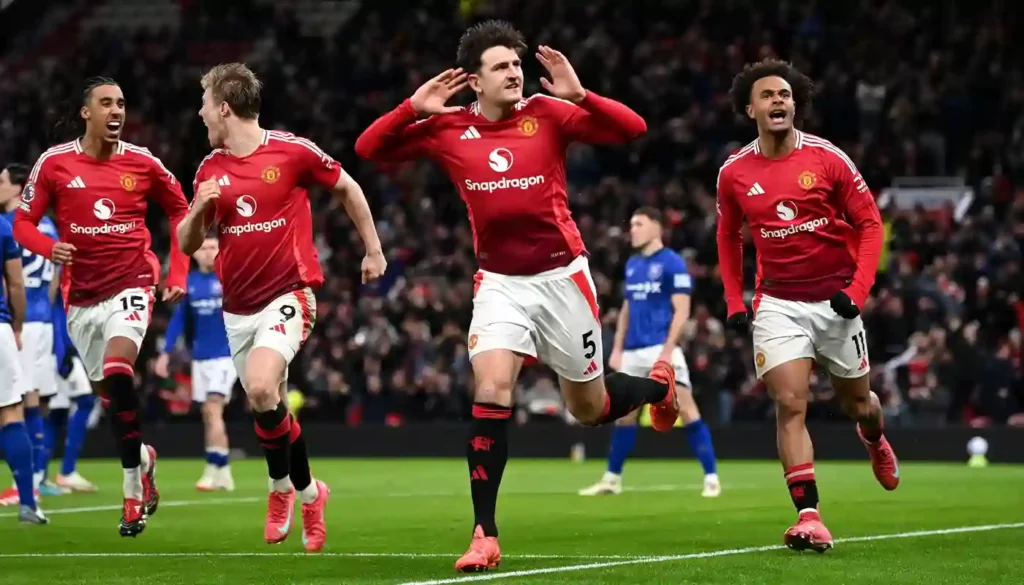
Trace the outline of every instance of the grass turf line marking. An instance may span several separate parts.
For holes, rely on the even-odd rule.
[[[391,553],[357,552],[322,553],[286,552],[169,552],[100,553],[56,553],[0,553],[0,558],[143,558],[208,558],[259,557],[309,557],[360,558],[455,558],[459,553]],[[542,560],[632,560],[644,558],[636,555],[570,555],[548,554],[513,554],[503,558]]]
[[[265,497],[238,497],[236,498],[215,498],[200,500],[169,501],[159,503],[163,507],[179,507],[218,504],[251,503],[264,501]],[[445,492],[430,493],[426,492],[417,493],[409,492],[390,493],[381,495],[377,494],[349,493],[334,493],[331,497],[378,497],[403,498],[426,497],[453,497],[470,496],[468,489],[465,493]],[[122,505],[101,505],[85,507],[79,507],[44,509],[44,513],[48,516],[52,515],[115,511],[122,510]],[[664,484],[647,486],[625,487],[623,491],[632,492],[659,492],[690,488],[700,488],[703,484]],[[574,494],[575,492],[546,490],[548,491],[531,491],[521,492],[511,491],[503,495],[539,495],[543,494],[562,495]],[[605,557],[579,556],[566,558],[638,558],[637,555],[617,557]],[[18,511],[0,513],[0,518],[11,517],[18,517]]]
[[[263,502],[266,498],[256,497],[237,497],[235,498],[215,498],[200,500],[188,500],[160,502],[160,507],[178,507],[202,505]],[[123,505],[99,505],[97,506],[65,508],[44,509],[44,514],[48,516],[62,514],[68,514],[113,511],[120,511]],[[18,517],[18,511],[1,513],[0,518],[9,517]]]
[[[785,549],[784,545],[763,546],[732,549],[677,555],[653,556],[617,561],[601,562],[555,567],[492,573],[434,580],[405,582],[400,585],[443,585],[477,581],[486,581],[547,574],[580,571],[592,569],[609,568],[633,565],[656,564],[675,561],[700,559],[747,554]],[[931,536],[990,531],[1005,529],[1024,528],[1024,522],[997,524],[940,529],[835,539],[835,543],[848,543]]]

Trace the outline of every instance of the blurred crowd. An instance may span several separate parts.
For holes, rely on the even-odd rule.
[[[366,126],[452,62],[464,26],[488,16],[509,18],[526,33],[530,45],[548,44],[566,53],[586,87],[627,103],[647,119],[649,133],[622,148],[572,147],[567,164],[573,214],[589,248],[605,326],[605,352],[610,350],[624,263],[630,252],[625,233],[632,209],[649,204],[666,210],[666,243],[683,254],[695,279],[692,319],[686,331],[685,350],[704,415],[713,422],[762,421],[774,416],[764,388],[754,379],[750,340],[725,333],[715,240],[715,179],[724,157],[756,135],[750,122],[733,115],[727,94],[733,76],[747,62],[774,55],[791,60],[815,79],[819,90],[805,130],[826,137],[849,153],[876,194],[903,176],[960,176],[974,197],[936,209],[901,205],[898,197],[883,200],[887,242],[873,296],[865,310],[874,384],[883,400],[889,424],[1020,424],[1024,407],[1020,334],[1024,320],[1021,250],[1024,245],[1024,100],[1019,5],[989,2],[906,5],[896,1],[755,3],[746,1],[568,2],[546,0],[428,1],[399,12],[365,1],[332,37],[304,35],[301,17],[288,2],[179,3],[186,26],[135,31],[101,29],[60,36],[42,52],[0,66],[0,160],[32,160],[51,143],[75,135],[59,118],[76,117],[82,78],[97,74],[113,76],[125,88],[129,119],[124,139],[153,149],[186,185],[209,148],[198,114],[202,68],[223,60],[247,60],[265,83],[262,124],[309,137],[337,158],[365,188],[390,262],[385,279],[370,287],[358,283],[362,245],[340,205],[321,192],[313,193],[317,239],[328,280],[318,295],[317,329],[291,369],[290,382],[304,396],[302,415],[361,424],[462,418],[468,411],[473,382],[465,348],[475,266],[465,208],[445,176],[430,162],[380,168],[354,158],[353,141]],[[560,415],[556,383],[544,367],[527,368],[518,388],[520,418]],[[155,415],[172,417],[189,411],[186,368],[173,380],[161,381],[149,371],[140,376]],[[815,381],[814,418],[842,420],[825,378]],[[157,248],[168,246],[166,220],[156,210],[150,222]],[[526,54],[527,94],[539,91],[540,66]],[[164,320],[157,317],[149,344],[159,343]],[[752,285],[754,251],[748,247],[748,285]]]

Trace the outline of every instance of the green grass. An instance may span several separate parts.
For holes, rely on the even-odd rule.
[[[137,540],[119,537],[120,470],[113,461],[87,462],[80,470],[102,487],[99,494],[49,498],[43,503],[52,523],[43,527],[18,524],[11,508],[0,509],[0,584],[54,583],[67,584],[331,584],[400,583],[465,578],[453,572],[453,562],[468,545],[471,511],[465,462],[457,460],[314,460],[314,472],[332,486],[325,555],[305,555],[297,529],[285,543],[272,547],[261,541],[267,481],[262,460],[238,461],[233,466],[238,490],[230,494],[197,494],[192,487],[202,467],[200,461],[161,460],[158,477],[163,505]],[[699,558],[640,559],[780,545],[782,532],[796,519],[776,462],[723,462],[720,471],[725,491],[719,499],[700,498],[700,472],[694,461],[630,461],[626,470],[627,492],[617,497],[581,498],[575,490],[595,481],[603,470],[603,462],[512,460],[506,472],[498,510],[504,561],[500,568],[483,576],[511,583],[659,584],[759,584],[763,583],[977,585],[1016,582],[1024,570],[1024,525],[993,530],[838,543],[826,556],[774,548]],[[903,464],[900,490],[890,493],[879,488],[867,463],[818,463],[817,470],[824,519],[837,539],[1024,522],[1024,467],[1002,466],[971,470],[965,465]],[[568,567],[598,563],[609,566],[573,570]],[[349,553],[380,553],[388,556],[354,556]],[[551,573],[528,574],[547,567]]]

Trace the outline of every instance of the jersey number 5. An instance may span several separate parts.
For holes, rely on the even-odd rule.
[[[587,359],[592,359],[596,353],[596,345],[592,338],[594,331],[585,332],[582,337],[583,347],[585,351],[584,357]]]

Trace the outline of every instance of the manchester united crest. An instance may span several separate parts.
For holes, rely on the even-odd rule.
[[[762,351],[758,351],[755,358],[755,363],[758,368],[763,368],[765,364],[766,360],[765,354]]]
[[[132,191],[135,189],[137,182],[135,177],[130,173],[125,173],[120,176],[120,183],[124,190],[128,191]]]
[[[798,182],[801,187],[806,190],[811,189],[815,185],[816,181],[816,174],[810,171],[803,171],[798,178]]]
[[[275,166],[270,166],[262,170],[262,179],[265,183],[269,184],[273,184],[277,182],[281,176],[281,172],[279,168]]]
[[[526,116],[520,120],[518,124],[519,130],[526,136],[533,136],[539,130],[539,124],[536,118],[530,116]]]
[[[474,349],[477,344],[478,338],[477,334],[472,334],[469,336],[468,343],[468,349],[472,350],[473,349]]]

